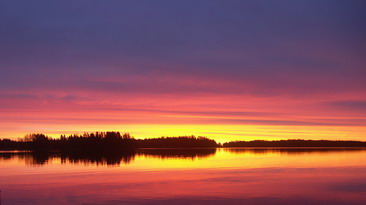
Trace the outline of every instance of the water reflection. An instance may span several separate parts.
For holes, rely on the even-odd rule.
[[[165,159],[169,159],[173,158],[178,159],[188,159],[193,160],[197,159],[206,158],[215,155],[217,149],[213,148],[211,149],[206,149],[141,149],[134,151],[114,153],[59,153],[37,152],[4,152],[0,153],[0,160],[8,160],[17,159],[23,161],[28,165],[43,165],[47,164],[50,160],[60,159],[62,164],[68,163],[75,164],[81,164],[112,165],[129,164],[134,160],[136,156],[142,157]]]
[[[359,147],[351,148],[353,147],[347,148],[341,148],[323,147],[325,148],[319,147],[314,148],[308,147],[296,147],[286,148],[280,147],[282,148],[229,148],[225,149],[227,152],[241,154],[247,153],[262,154],[276,153],[288,155],[293,155],[314,154],[325,154],[330,153],[351,152],[358,152],[364,150],[366,150],[365,148],[357,148]]]
[[[139,155],[141,155],[149,157],[155,157],[163,159],[166,158],[192,159],[190,160],[198,159],[207,158],[211,156],[214,156],[216,152],[216,148],[209,149],[211,148],[206,148],[208,149],[139,149],[137,153]]]
[[[284,155],[325,154],[337,153],[354,152],[359,152],[365,150],[364,148],[223,148],[219,149],[211,148],[206,148],[204,149],[140,149],[133,151],[118,153],[98,153],[93,154],[89,153],[58,153],[36,152],[0,152],[0,160],[11,160],[16,159],[20,161],[24,161],[25,164],[37,166],[44,165],[53,160],[60,160],[61,164],[86,164],[84,165],[92,164],[99,165],[118,166],[122,164],[130,164],[137,157],[141,157],[161,159],[186,159],[193,160],[214,157],[218,149],[221,152],[241,155],[245,157],[245,154],[260,155],[280,154]]]
[[[4,204],[51,204],[55,205],[78,204],[198,204],[300,204],[308,205],[317,204],[347,204],[362,205],[366,204],[366,151],[362,149],[318,148],[277,148],[263,149],[222,148],[218,149],[143,149],[128,153],[108,155],[75,155],[55,153],[46,154],[42,153],[0,153],[0,188]]]

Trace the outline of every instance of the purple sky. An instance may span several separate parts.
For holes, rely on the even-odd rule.
[[[83,121],[92,119],[86,113],[92,113],[95,127],[106,125],[105,119],[116,126],[136,125],[138,130],[146,134],[144,124],[172,125],[193,123],[206,125],[202,132],[210,132],[210,125],[219,124],[267,126],[272,125],[291,126],[325,124],[335,126],[341,130],[341,126],[356,126],[363,131],[366,125],[366,2],[362,0],[318,0],[302,1],[298,0],[278,1],[267,0],[245,1],[188,1],[152,1],[84,0],[80,1],[2,0],[0,4],[0,104],[0,134],[12,137],[24,132],[43,131],[59,132],[76,130],[75,126],[82,131],[90,131]],[[357,138],[364,131],[355,134],[349,129],[338,137],[350,136]],[[76,122],[68,123],[76,114],[78,118]],[[247,113],[262,113],[254,117]],[[53,126],[62,123],[63,128]],[[194,131],[185,134],[200,134]],[[182,119],[182,111],[187,118]],[[203,118],[195,122],[198,116]]]

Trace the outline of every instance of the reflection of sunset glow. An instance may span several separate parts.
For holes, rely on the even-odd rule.
[[[215,140],[221,143],[234,140],[250,140],[263,139],[268,140],[291,139],[320,139],[343,140],[364,140],[364,134],[366,131],[366,127],[349,127],[339,126],[335,127],[323,126],[281,126],[259,125],[205,125],[189,124],[183,125],[161,124],[143,124],[106,125],[93,125],[81,124],[75,125],[61,124],[49,125],[43,128],[46,125],[38,124],[40,125],[35,124],[34,127],[43,127],[35,129],[28,128],[21,132],[5,133],[2,135],[12,137],[15,139],[24,136],[24,133],[39,132],[45,133],[52,137],[57,138],[62,134],[72,134],[76,133],[81,134],[84,132],[120,130],[122,132],[127,132],[132,134],[136,138],[151,138],[165,136],[183,136],[187,135],[206,136]],[[69,127],[73,129],[62,131],[64,127]]]
[[[348,186],[359,186],[365,176],[366,150],[333,150],[329,147],[327,151],[299,151],[293,152],[270,150],[264,149],[260,152],[248,149],[223,149],[217,149],[216,154],[201,158],[188,159],[180,158],[163,158],[156,156],[137,155],[131,162],[117,166],[112,166],[78,163],[61,162],[57,157],[51,157],[47,163],[36,167],[28,163],[30,158],[15,157],[6,159],[0,158],[2,189],[6,190],[4,200],[13,200],[21,194],[22,198],[31,198],[42,193],[52,196],[55,204],[63,204],[64,196],[73,196],[87,204],[90,199],[94,203],[99,200],[120,200],[128,198],[130,200],[156,200],[162,197],[169,199],[177,197],[185,197],[194,200],[205,199],[212,197],[216,200],[217,193],[224,198],[236,198],[242,200],[253,197],[272,197],[271,200],[280,197],[291,199],[293,197],[305,197],[309,200],[333,199],[342,200],[355,200],[360,203],[366,199],[360,192],[345,192],[341,190],[337,190],[338,184],[345,184],[345,188],[353,188]],[[45,196],[36,200],[48,200]],[[151,191],[142,191],[147,189]]]
[[[305,148],[297,148],[292,152],[285,148],[276,148],[272,149],[258,148],[219,148],[212,154],[195,157],[164,157],[157,155],[141,154],[137,154],[126,164],[123,163],[118,166],[108,167],[115,170],[121,169],[126,170],[142,169],[143,170],[176,170],[216,169],[214,168],[222,169],[243,168],[247,169],[258,168],[280,167],[289,168],[322,167],[331,167],[366,166],[366,161],[362,159],[366,156],[366,151],[356,149],[342,150],[345,148],[308,148],[308,150],[300,151]],[[83,170],[85,167],[82,162],[76,163],[70,162],[69,160],[61,161],[60,157],[53,156],[47,159],[47,169],[51,169],[54,171],[61,172],[69,170]],[[0,157],[0,162],[5,164],[9,167],[20,168],[26,165],[32,165],[35,161],[31,155],[24,156],[20,155],[15,157],[16,161],[12,158],[6,159]],[[86,163],[88,168],[97,169],[104,164]],[[11,174],[11,170],[10,172],[6,174]]]

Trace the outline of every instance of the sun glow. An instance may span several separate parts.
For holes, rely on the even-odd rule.
[[[363,135],[366,131],[366,127],[343,127],[313,126],[274,126],[252,125],[216,125],[176,124],[138,124],[116,125],[85,125],[87,124],[71,125],[66,124],[60,125],[51,125],[43,128],[41,124],[33,126],[38,128],[28,127],[22,129],[21,132],[6,133],[0,133],[4,136],[8,136],[13,139],[16,139],[23,136],[27,133],[44,133],[54,138],[58,138],[62,134],[81,134],[85,132],[106,131],[118,131],[122,133],[129,133],[134,137],[140,139],[147,138],[182,136],[188,136],[192,135],[197,136],[205,136],[213,139],[221,143],[237,140],[269,140],[292,139],[316,139],[347,140],[364,140]]]

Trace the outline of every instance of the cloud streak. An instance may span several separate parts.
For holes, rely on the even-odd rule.
[[[1,72],[0,81],[0,122],[18,130],[40,123],[53,124],[70,121],[82,130],[86,122],[96,125],[117,124],[156,124],[173,125],[178,124],[229,125],[286,126],[290,129],[297,126],[332,127],[364,127],[366,94],[366,61],[364,55],[366,50],[364,21],[366,17],[364,10],[366,6],[363,1],[283,1],[279,2],[267,1],[254,2],[232,1],[142,1],[65,1],[59,2],[18,0],[0,2],[0,65]],[[348,133],[354,137],[361,137],[359,131]],[[6,128],[1,127],[0,134],[11,133]],[[74,130],[69,126],[64,130]],[[142,133],[144,128],[136,128]]]

